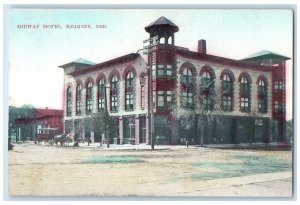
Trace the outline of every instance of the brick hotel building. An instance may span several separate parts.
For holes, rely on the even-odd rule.
[[[196,115],[202,115],[205,109],[212,120],[198,123],[204,123],[204,129],[198,130],[198,135],[204,131],[204,144],[221,143],[278,142],[286,142],[285,74],[286,66],[285,61],[291,58],[267,51],[262,51],[241,60],[235,60],[207,54],[205,40],[198,40],[198,51],[196,52],[175,45],[175,33],[179,31],[179,27],[165,17],[161,17],[144,28],[151,38],[158,37],[158,44],[155,50],[146,54],[139,52],[126,55],[97,64],[81,59],[59,66],[64,69],[64,128],[66,133],[73,132],[78,136],[82,138],[92,137],[95,142],[99,141],[102,133],[96,133],[91,124],[91,114],[105,111],[105,104],[109,113],[113,117],[118,128],[117,134],[112,138],[119,138],[121,144],[127,143],[129,139],[133,139],[134,144],[150,143],[149,135],[148,104],[152,105],[154,118],[153,122],[154,136],[160,138],[160,143],[169,144],[179,144],[184,142],[189,135],[194,143],[199,143],[199,136],[194,136],[194,132],[186,119],[191,108]],[[148,69],[152,72],[153,103],[149,104],[148,85]],[[207,98],[214,92],[214,101]]]

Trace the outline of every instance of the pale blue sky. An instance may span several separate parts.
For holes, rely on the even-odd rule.
[[[80,58],[84,58],[97,63],[136,51],[144,46],[142,42],[148,37],[144,27],[163,15],[179,26],[179,31],[175,36],[175,44],[196,51],[198,39],[205,39],[207,43],[207,50],[209,54],[238,59],[245,57],[261,50],[267,50],[287,56],[292,58],[293,40],[293,14],[291,10],[243,10],[239,9],[231,10],[191,10],[174,10],[169,9],[159,10],[141,10],[133,9],[129,10],[71,9],[10,9],[9,29],[9,103],[14,105],[31,104],[38,107],[62,108],[63,71],[58,66]],[[17,24],[59,24],[63,26],[67,24],[89,24],[94,27],[90,29],[17,29]],[[107,24],[107,29],[96,29],[95,24]],[[293,68],[291,60],[288,65],[289,72]],[[291,90],[292,82],[288,81],[287,87]]]

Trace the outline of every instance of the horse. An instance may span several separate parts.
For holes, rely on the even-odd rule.
[[[61,146],[65,145],[65,144],[67,140],[66,135],[64,134],[60,134],[62,135],[55,135],[54,138],[54,143],[57,145],[59,142],[61,145]]]

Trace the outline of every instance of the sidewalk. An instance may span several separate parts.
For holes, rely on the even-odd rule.
[[[189,145],[188,148],[184,145],[156,145],[154,146],[154,150],[158,150],[185,149],[205,149],[203,148],[210,149],[253,149],[281,151],[288,151],[292,150],[292,146],[291,144],[283,143],[272,142],[267,144],[263,143],[256,143],[248,144],[250,143],[232,144],[206,144],[202,147],[199,145]],[[136,145],[128,144],[110,144],[108,149],[106,144],[102,144],[102,146],[100,146],[100,142],[92,143],[88,144],[87,142],[83,143],[79,143],[79,147],[75,147],[73,146],[74,142],[70,142],[65,145],[65,147],[84,148],[94,149],[115,150],[151,150],[151,145],[143,144]],[[14,144],[20,144],[20,143],[24,144],[28,143],[33,144],[35,143],[32,141],[25,141],[24,143],[22,142],[11,142]],[[56,145],[55,144],[51,146],[58,146],[60,147],[60,144]],[[51,145],[46,144],[46,146],[50,146]]]
[[[267,143],[269,144],[261,143],[253,143],[251,144],[247,143],[237,144],[206,144],[202,147],[199,145],[189,145],[188,148],[184,145],[155,145],[154,148],[156,150],[178,149],[200,149],[204,148],[219,149],[255,149],[270,150],[287,151],[291,150],[292,146],[290,144],[273,142],[275,143]],[[151,150],[151,145],[141,144],[137,145],[125,144],[110,144],[108,149],[106,144],[102,144],[101,148],[99,142],[95,143],[90,143],[89,146],[87,142],[85,142],[85,143],[79,143],[79,147],[84,148],[97,148],[101,149],[122,150]],[[70,143],[69,146],[73,146],[73,143]]]

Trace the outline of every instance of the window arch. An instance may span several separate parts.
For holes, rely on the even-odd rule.
[[[111,77],[110,86],[111,89],[110,94],[110,110],[114,112],[118,111],[118,103],[119,99],[118,92],[118,85],[119,81],[116,75],[114,75]]]
[[[117,76],[113,75],[115,76],[112,76],[111,81],[111,89],[116,89],[118,84],[118,80]]]
[[[98,83],[98,91],[97,89],[98,93],[97,91],[98,95],[98,112],[104,111],[105,109],[105,97],[106,99],[105,92],[105,82],[103,78],[101,79],[99,79],[97,85]]]
[[[126,97],[125,104],[125,109],[126,111],[133,110],[134,108],[134,75],[132,71],[130,71],[126,74],[125,81],[125,99]]]
[[[129,71],[126,75],[126,79],[125,77],[126,81],[126,87],[132,87],[133,86],[134,76],[132,71]]]
[[[78,84],[76,88],[76,115],[80,115],[81,113],[82,101],[81,97],[82,98],[81,94],[82,92],[82,85],[80,84]]]
[[[202,78],[207,79],[211,79],[211,75],[210,72],[206,71],[205,70],[202,74]]]
[[[67,89],[67,116],[71,116],[72,114],[72,92],[71,88],[72,89],[70,85]]]
[[[93,107],[93,82],[89,81],[87,84],[86,95],[86,113],[88,114],[92,113]]]

